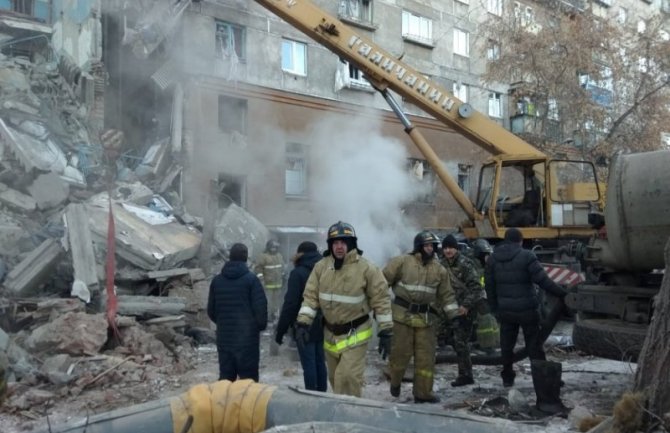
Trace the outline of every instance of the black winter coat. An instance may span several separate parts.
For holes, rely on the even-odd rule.
[[[217,345],[219,349],[233,349],[260,345],[260,332],[266,329],[268,317],[267,308],[267,299],[260,281],[256,275],[252,273],[244,262],[236,261],[230,261],[224,265],[221,272],[211,281],[208,302],[208,316],[216,325]]]
[[[567,292],[551,280],[533,252],[524,249],[517,243],[504,242],[496,247],[486,263],[485,276],[485,287],[491,312],[496,315],[502,321],[521,323],[531,323],[540,321],[538,295],[535,287],[535,283],[542,289],[556,296],[563,297]]]
[[[283,337],[296,320],[303,300],[303,294],[307,280],[314,266],[323,256],[317,252],[308,252],[297,259],[294,268],[290,273],[287,285],[287,290],[277,326],[276,332],[277,336]],[[310,329],[310,342],[318,342],[323,341],[323,330],[322,315],[319,309]]]

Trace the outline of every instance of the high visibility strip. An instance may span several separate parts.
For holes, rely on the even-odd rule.
[[[280,284],[266,284],[265,287],[267,289],[277,289],[281,288],[282,285]]]
[[[407,284],[401,282],[397,285],[404,288],[408,291],[411,292],[419,292],[432,294],[436,294],[437,290],[436,288],[423,285],[419,285]]]
[[[454,303],[453,303],[445,306],[443,310],[446,312],[457,310],[459,309],[458,304]]]
[[[567,269],[566,269],[559,273],[558,276],[554,279],[559,282],[563,280],[562,279],[568,275],[571,271]]]
[[[365,300],[365,295],[355,296],[351,296],[341,295],[330,293],[325,293],[322,292],[318,294],[320,299],[326,301],[333,301],[341,303],[350,304],[362,304]]]
[[[414,372],[419,376],[420,376],[428,378],[432,378],[434,375],[433,371],[424,369],[418,369]]]
[[[301,314],[305,315],[311,318],[314,318],[316,315],[316,310],[308,306],[302,306],[300,309],[298,314],[300,315]]]
[[[482,276],[480,278],[480,284],[483,288],[485,285],[485,278],[486,277]]]
[[[324,340],[324,349],[332,353],[339,353],[348,347],[358,344],[370,339],[372,336],[372,328],[367,328],[367,329],[356,332],[344,339],[336,342],[335,344],[331,344]]]
[[[278,265],[265,265],[264,268],[267,269],[275,269],[280,268],[284,265],[280,264],[276,264]]]
[[[379,323],[392,322],[392,314],[377,314],[376,316],[377,320]]]

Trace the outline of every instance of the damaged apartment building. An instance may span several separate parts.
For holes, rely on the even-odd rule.
[[[418,152],[385,102],[357,70],[253,1],[226,0],[208,1],[45,0],[41,1],[0,1],[3,56],[36,62],[44,58],[68,84],[79,111],[66,117],[68,122],[85,124],[74,138],[71,133],[62,168],[83,182],[92,176],[101,182],[104,177],[95,170],[104,165],[103,131],[120,130],[124,137],[114,159],[113,177],[120,181],[142,181],[159,193],[175,190],[180,205],[196,218],[203,219],[210,210],[234,203],[256,217],[277,236],[288,254],[306,235],[320,241],[322,230],[339,217],[325,217],[315,210],[325,198],[316,196],[315,184],[319,178],[319,149],[334,149],[338,144],[330,142],[331,130],[351,128],[356,135],[369,134],[402,143],[406,151],[406,174],[422,184],[425,192],[403,210],[423,227],[454,227],[462,218],[461,211]],[[490,90],[474,85],[486,61],[470,53],[477,22],[467,18],[471,13],[469,2],[452,1],[430,7],[408,0],[400,3],[375,0],[341,0],[336,2],[316,1],[318,5],[372,39],[482,111],[491,106]],[[486,154],[460,135],[426,115],[407,101],[400,102],[466,193],[472,193],[477,171]],[[504,123],[506,109],[502,92],[496,93],[499,105],[493,117]]]

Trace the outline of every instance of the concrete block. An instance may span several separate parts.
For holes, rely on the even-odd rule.
[[[8,207],[21,212],[33,212],[37,207],[37,202],[32,197],[10,188],[6,185],[0,182],[0,202]]]
[[[10,271],[5,282],[5,287],[13,294],[17,296],[28,296],[34,294],[41,284],[45,282],[51,275],[61,256],[63,250],[59,242],[53,239],[47,239],[30,253],[26,258]]]
[[[58,175],[54,173],[48,173],[39,176],[28,189],[33,199],[37,202],[37,206],[42,210],[57,207],[66,201],[69,195],[69,184]]]

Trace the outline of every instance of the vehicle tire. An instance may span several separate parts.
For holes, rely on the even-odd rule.
[[[573,328],[573,343],[576,349],[594,356],[617,360],[636,361],[643,345],[647,329],[647,325],[630,323],[615,319],[576,319]]]

